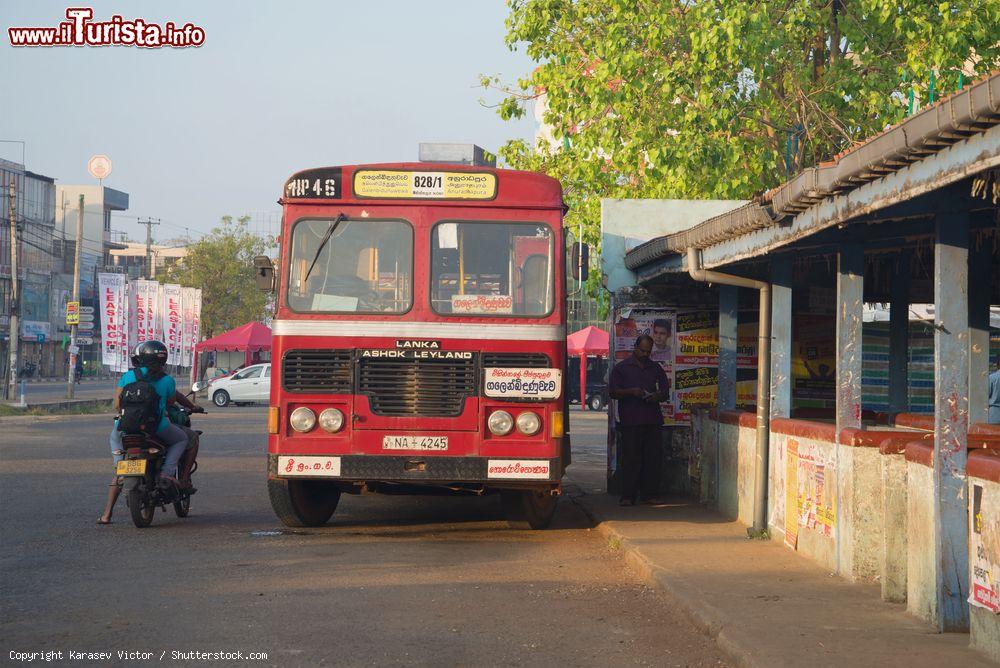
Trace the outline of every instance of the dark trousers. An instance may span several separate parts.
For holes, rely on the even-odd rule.
[[[622,498],[635,500],[657,496],[659,492],[661,457],[661,425],[624,426],[618,425],[621,435],[621,455],[620,468],[622,484]]]

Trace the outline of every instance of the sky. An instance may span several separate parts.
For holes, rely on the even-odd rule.
[[[130,194],[130,210],[112,218],[112,228],[144,241],[145,229],[136,219],[149,216],[163,221],[153,234],[160,240],[190,232],[196,238],[213,227],[223,215],[258,214],[259,219],[276,218],[283,181],[295,171],[314,166],[416,160],[420,141],[474,142],[493,152],[511,138],[531,139],[536,129],[530,113],[521,121],[505,122],[479,101],[495,104],[501,96],[478,87],[480,74],[497,75],[511,84],[534,69],[523,48],[512,53],[504,43],[507,8],[503,0],[342,1],[248,2],[50,2],[43,0],[4,0],[0,5],[0,76],[6,85],[0,110],[0,140],[23,140],[26,168],[68,184],[95,183],[85,167],[92,154],[107,154],[114,168],[104,184]],[[11,48],[6,27],[57,26],[70,6],[92,7],[95,21],[108,20],[115,14],[156,23],[194,24],[205,30],[205,44],[197,48],[75,47]],[[21,143],[0,143],[0,158],[21,162]]]

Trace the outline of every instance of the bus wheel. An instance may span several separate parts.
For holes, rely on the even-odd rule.
[[[341,492],[333,483],[322,480],[295,480],[271,479],[267,481],[268,493],[273,510],[284,525],[291,527],[310,527],[323,525],[330,519],[339,502]]]
[[[546,490],[501,490],[501,499],[504,515],[509,526],[514,529],[544,529],[548,527],[554,515],[558,497],[552,495]]]

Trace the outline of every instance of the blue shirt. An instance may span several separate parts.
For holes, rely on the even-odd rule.
[[[143,366],[140,370],[145,379],[152,384],[159,398],[159,404],[160,422],[156,433],[162,432],[170,423],[166,415],[166,407],[168,399],[173,399],[176,393],[176,383],[172,376],[165,374],[155,381],[148,377],[148,369]],[[124,374],[118,382],[117,387],[122,388],[131,383],[136,382],[137,378],[134,370],[130,370]]]

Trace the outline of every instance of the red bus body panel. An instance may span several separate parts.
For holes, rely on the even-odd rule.
[[[564,384],[566,363],[565,332],[566,300],[562,194],[559,182],[551,178],[528,172],[428,163],[398,163],[343,167],[343,198],[334,200],[282,199],[284,217],[280,242],[284,254],[291,249],[291,227],[300,219],[316,218],[331,219],[342,213],[350,218],[401,219],[413,225],[413,305],[407,313],[400,315],[350,313],[339,315],[292,312],[286,301],[288,268],[279,266],[276,320],[283,324],[318,323],[378,323],[466,325],[459,336],[387,335],[384,327],[373,335],[285,334],[276,326],[272,344],[271,408],[278,408],[278,433],[269,435],[270,477],[279,476],[274,459],[280,455],[409,457],[421,460],[463,458],[545,459],[553,462],[554,475],[539,484],[556,485],[568,458],[568,436],[552,437],[552,413],[559,412],[568,433],[564,387],[557,400],[515,401],[487,398],[477,377],[478,395],[467,398],[458,417],[397,417],[374,415],[366,395],[289,392],[283,387],[282,359],[288,351],[306,349],[395,349],[398,339],[435,339],[443,351],[543,353],[549,357],[551,367],[563,370]],[[547,224],[551,229],[554,253],[553,280],[554,308],[549,315],[538,317],[455,316],[438,314],[431,309],[429,297],[431,229],[437,222],[456,221],[527,222]],[[397,170],[427,172],[488,172],[497,175],[497,194],[493,200],[354,199],[351,189],[355,169]],[[327,407],[339,408],[346,417],[343,429],[332,435],[317,427],[307,433],[297,433],[289,425],[289,414],[302,405],[318,414]],[[502,408],[516,418],[521,411],[532,410],[542,418],[542,430],[529,437],[516,432],[498,438],[486,427],[490,412]],[[448,436],[447,451],[384,451],[382,438],[387,435]],[[494,326],[520,325],[518,338],[504,340],[497,332],[486,338],[476,334]],[[519,259],[547,250],[527,238],[514,249]],[[531,482],[492,480],[490,487],[522,486]],[[387,481],[413,481],[405,476]],[[535,340],[529,332],[538,330],[540,336]],[[451,482],[478,482],[466,478]]]

